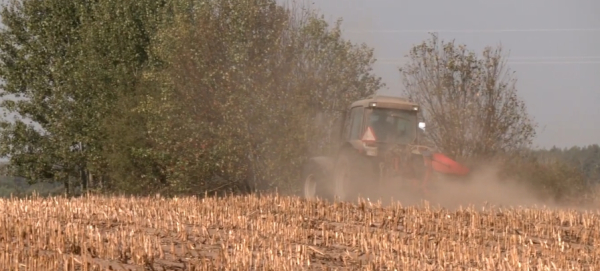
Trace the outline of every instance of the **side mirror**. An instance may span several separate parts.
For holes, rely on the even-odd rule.
[[[419,128],[423,130],[425,130],[426,125],[425,122],[419,122],[418,125]]]

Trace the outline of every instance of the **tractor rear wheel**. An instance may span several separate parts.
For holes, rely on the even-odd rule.
[[[366,196],[364,193],[369,186],[368,183],[375,184],[376,180],[371,180],[369,177],[373,174],[369,174],[371,169],[368,159],[350,150],[341,153],[336,162],[333,175],[334,189],[334,196],[341,201],[346,201],[355,199],[359,196]]]

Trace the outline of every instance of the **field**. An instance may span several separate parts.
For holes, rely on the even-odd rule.
[[[599,214],[589,211],[513,208],[461,208],[454,210],[430,207],[426,204],[404,207],[399,204],[384,207],[372,202],[345,203],[309,202],[298,198],[271,195],[219,198],[183,198],[167,199],[159,197],[136,198],[88,196],[75,199],[57,198],[8,199],[0,201],[2,220],[0,227],[0,264],[3,270],[355,270],[591,270],[600,269],[600,249],[596,247],[600,236]]]

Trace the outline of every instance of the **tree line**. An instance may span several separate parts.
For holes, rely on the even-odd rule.
[[[138,193],[199,193],[227,188],[242,191],[277,184],[284,187],[297,173],[298,164],[310,153],[321,152],[328,131],[319,130],[315,118],[318,112],[330,119],[351,101],[373,93],[383,85],[371,71],[374,51],[363,44],[354,44],[342,38],[339,23],[331,26],[315,12],[298,6],[284,6],[270,0],[230,1],[226,0],[110,1],[12,0],[0,13],[5,27],[0,33],[0,75],[2,79],[3,109],[16,118],[5,118],[0,125],[0,155],[10,158],[10,173],[37,182],[63,181],[68,191],[74,185],[111,191]]]
[[[372,47],[345,40],[341,30],[341,20],[330,26],[319,13],[304,6],[281,4],[274,0],[135,0],[73,0],[15,0],[5,5],[0,14],[4,28],[0,30],[0,67],[3,119],[0,123],[0,156],[11,159],[4,174],[27,179],[31,183],[60,182],[70,194],[76,189],[139,194],[200,194],[226,191],[243,193],[272,188],[291,190],[297,185],[302,163],[313,155],[333,154],[332,144],[337,139],[333,122],[351,102],[374,94],[385,86],[372,69],[375,60]],[[479,55],[462,44],[442,41],[434,33],[430,39],[414,46],[407,56],[410,61],[398,72],[404,83],[403,95],[423,105],[428,139],[441,150],[462,162],[501,157],[505,163],[528,157],[536,126],[518,95],[514,73],[509,70],[501,47],[488,47]]]

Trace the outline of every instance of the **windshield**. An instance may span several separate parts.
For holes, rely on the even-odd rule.
[[[369,116],[369,125],[375,135],[377,142],[393,143],[398,144],[412,144],[416,138],[417,118],[416,112],[403,110],[394,109],[374,108]]]

